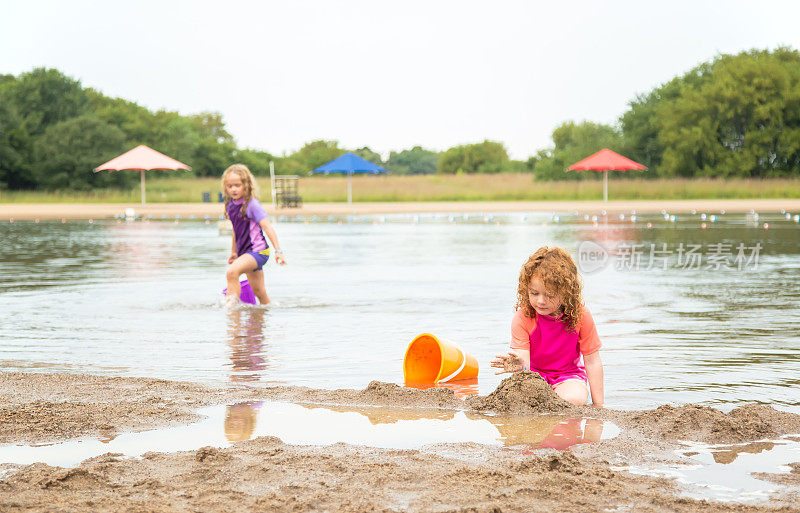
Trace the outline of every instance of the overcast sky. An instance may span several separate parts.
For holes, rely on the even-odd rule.
[[[417,145],[436,150],[487,139],[503,142],[513,158],[524,159],[550,144],[551,131],[564,120],[614,123],[631,99],[717,55],[785,45],[800,49],[800,1],[548,1],[310,1],[294,0],[254,2],[157,1],[0,1],[0,73],[18,74],[40,66],[53,67],[109,96],[126,98],[152,109],[176,110],[184,114],[219,110],[239,144],[280,154],[292,152],[313,139],[337,140],[348,149],[367,146],[383,154]]]

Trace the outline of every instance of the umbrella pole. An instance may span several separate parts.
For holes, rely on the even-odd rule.
[[[608,171],[604,169],[603,174],[604,172],[603,181],[603,199],[604,203],[607,203],[608,199],[607,192],[607,187],[608,181],[607,179],[608,175]]]
[[[351,179],[352,173],[348,172],[347,194],[347,198],[348,204],[352,203],[352,194]]]
[[[142,205],[145,205],[145,171],[141,169],[141,201]]]
[[[277,208],[277,204],[276,191],[275,183],[274,166],[273,161],[269,161],[270,180],[270,184],[272,200],[273,208]]]

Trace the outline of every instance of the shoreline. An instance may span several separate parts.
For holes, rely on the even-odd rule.
[[[365,203],[308,203],[299,208],[275,208],[265,203],[266,211],[273,216],[400,214],[409,213],[554,212],[573,212],[597,214],[604,210],[609,213],[659,213],[663,210],[673,213],[684,213],[693,210],[700,212],[717,213],[723,210],[730,213],[745,213],[754,210],[760,212],[779,212],[783,210],[794,213],[800,211],[800,199],[736,199],[732,200],[660,200],[600,201],[544,201],[430,202]],[[143,205],[139,203],[112,204],[104,203],[54,203],[40,204],[6,203],[0,205],[0,223],[12,220],[107,219],[124,213],[126,209],[132,208],[137,215],[159,217],[189,216],[217,218],[223,212],[222,203],[155,203]]]
[[[800,486],[800,464],[788,474],[761,474],[765,489],[778,482],[791,487],[756,503],[706,501],[686,498],[673,480],[624,471],[630,465],[648,468],[693,463],[674,452],[682,440],[736,444],[800,431],[800,416],[756,405],[742,407],[726,413],[708,407],[664,405],[651,411],[600,410],[553,403],[554,392],[528,372],[505,379],[494,393],[463,402],[446,388],[419,390],[374,381],[365,390],[325,390],[288,386],[259,388],[209,387],[193,383],[130,377],[106,377],[87,374],[0,372],[0,443],[51,443],[72,439],[112,439],[121,434],[195,422],[199,406],[254,401],[281,401],[306,404],[403,408],[410,412],[445,411],[516,413],[521,419],[544,413],[596,418],[614,423],[621,431],[617,437],[574,446],[565,451],[510,446],[503,448],[474,443],[437,443],[417,449],[386,449],[341,443],[330,445],[290,445],[273,436],[245,439],[225,447],[205,447],[179,452],[147,452],[136,458],[111,453],[90,457],[72,469],[38,463],[23,465],[0,463],[0,508],[4,511],[195,511],[390,511],[531,511],[584,511],[612,510],[691,512],[794,512]],[[731,444],[732,458],[750,449]]]

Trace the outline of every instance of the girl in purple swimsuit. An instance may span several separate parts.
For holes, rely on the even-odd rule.
[[[521,269],[518,285],[516,311],[512,324],[511,351],[506,355],[497,355],[490,365],[502,369],[495,374],[529,370],[537,373],[552,386],[557,395],[574,405],[585,405],[591,391],[592,405],[601,408],[604,400],[603,381],[603,368],[599,353],[601,345],[591,314],[584,304],[581,295],[581,282],[574,261],[566,251],[559,247],[549,248],[544,246],[531,255]]]
[[[226,307],[238,303],[241,290],[239,279],[242,273],[246,275],[254,294],[262,305],[268,304],[270,300],[266,292],[262,268],[268,260],[271,250],[265,239],[264,233],[271,243],[276,262],[281,265],[286,264],[275,232],[263,207],[255,196],[257,192],[255,179],[247,167],[241,164],[234,164],[226,169],[222,176],[222,184],[226,218],[230,219],[233,229],[232,249],[228,262],[229,266],[226,273],[227,286]]]

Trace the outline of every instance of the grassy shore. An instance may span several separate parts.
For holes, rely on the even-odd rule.
[[[353,201],[358,202],[494,201],[588,201],[602,199],[602,182],[598,180],[539,182],[525,174],[502,174],[494,175],[352,176]],[[763,180],[741,179],[665,179],[647,180],[623,177],[609,180],[609,200],[748,199],[752,198],[769,199],[800,198],[800,179],[779,179]],[[0,191],[0,203],[137,203],[141,196],[137,186],[129,190],[106,189],[78,192]],[[154,178],[147,181],[147,203],[177,203],[201,201],[203,191],[211,193],[213,202],[220,188],[219,178]],[[300,193],[305,202],[346,202],[346,178],[342,176],[327,177],[301,177],[299,184]],[[269,198],[269,178],[258,177],[261,199]]]

